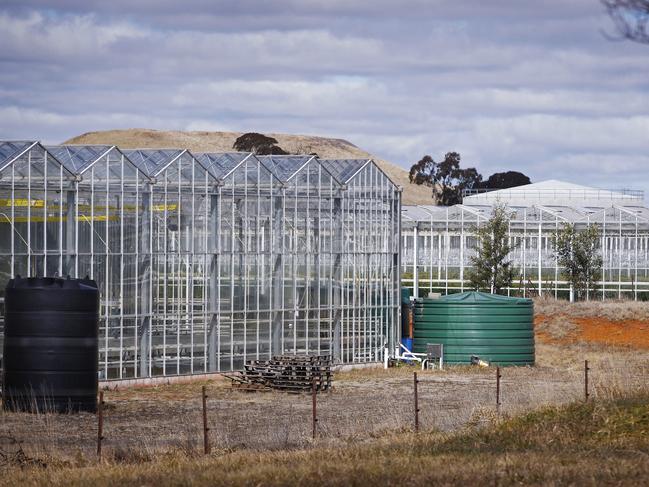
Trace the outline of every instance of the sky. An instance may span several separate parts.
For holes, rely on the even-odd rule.
[[[0,1],[0,139],[26,139],[57,143],[84,132],[120,128],[295,133],[343,138],[372,153],[407,168],[427,153],[439,161],[448,151],[460,152],[464,165],[476,167],[484,176],[509,169],[524,172],[534,181],[557,179],[608,189],[628,188],[649,191],[649,46],[611,39],[615,29],[598,0],[491,1],[413,0],[286,0],[268,1],[60,0],[56,1],[6,0]]]

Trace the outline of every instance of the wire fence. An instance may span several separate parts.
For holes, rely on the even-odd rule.
[[[545,406],[610,398],[620,394],[648,390],[649,365],[604,366],[585,363],[581,366],[562,370],[537,368],[507,368],[489,369],[453,368],[443,371],[372,371],[339,378],[331,392],[303,394],[248,392],[232,390],[224,381],[178,384],[155,387],[101,391],[98,414],[37,414],[6,412],[0,413],[0,466],[3,458],[14,458],[19,450],[23,458],[68,457],[101,458],[122,461],[151,457],[162,452],[179,451],[192,455],[235,449],[267,450],[301,448],[316,444],[331,445],[367,440],[384,434],[408,431],[451,431],[467,426],[480,426],[508,416]]]

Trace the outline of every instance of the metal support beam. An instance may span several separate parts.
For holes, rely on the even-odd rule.
[[[142,202],[140,238],[140,242],[135,243],[140,246],[138,269],[138,274],[140,278],[139,287],[139,293],[140,301],[139,305],[138,332],[139,352],[138,354],[140,363],[139,372],[139,377],[148,377],[152,375],[151,366],[151,359],[152,353],[151,340],[152,286],[152,272],[153,272],[151,260],[152,249],[151,226],[151,192],[142,194]]]
[[[208,294],[208,315],[210,316],[209,323],[207,351],[208,359],[208,370],[213,372],[218,370],[219,366],[217,361],[219,330],[219,272],[220,244],[218,236],[220,217],[220,186],[216,189],[218,193],[210,196],[210,200],[208,222],[208,245],[207,252],[210,257]]]
[[[271,333],[271,355],[279,355],[283,354],[283,328],[284,318],[283,314],[284,300],[284,282],[283,261],[285,230],[284,220],[285,214],[284,208],[285,194],[285,189],[282,188],[280,197],[275,198],[273,208],[272,222],[273,234],[273,241],[271,244],[272,252],[271,257],[273,260],[272,283],[273,321]]]

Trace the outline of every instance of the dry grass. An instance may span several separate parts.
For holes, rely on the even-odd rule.
[[[525,484],[562,485],[566,484],[595,485],[607,484],[630,485],[644,484],[649,473],[649,396],[646,392],[636,396],[612,398],[584,405],[576,403],[565,407],[548,407],[519,417],[451,434],[428,432],[417,435],[409,433],[383,435],[366,443],[332,447],[319,445],[301,450],[257,453],[217,451],[209,457],[189,456],[176,451],[151,458],[126,457],[113,458],[100,465],[72,463],[47,467],[7,468],[0,480],[1,485],[191,485],[426,485],[435,484],[450,485],[487,484],[502,485]]]
[[[202,446],[200,386],[208,385],[208,402],[212,444],[220,450],[288,450],[304,448],[311,444],[311,396],[280,393],[248,393],[230,389],[228,381],[216,380],[106,391],[105,437],[104,450],[109,455],[119,455],[119,451],[140,451],[150,456],[181,450],[188,454],[197,454]],[[649,353],[576,346],[570,348],[540,343],[538,350],[538,367],[504,368],[502,386],[503,414],[514,414],[547,405],[557,405],[580,399],[583,394],[583,359],[591,362],[591,385],[595,397],[605,397],[612,392],[635,390],[649,378]],[[332,392],[318,396],[319,444],[332,446],[366,442],[391,431],[407,431],[413,427],[413,367],[390,369],[361,369],[337,374]],[[493,370],[467,367],[450,367],[443,371],[420,372],[420,421],[425,428],[449,432],[468,425],[486,424],[493,418],[495,410],[495,378]],[[96,438],[96,418],[90,414],[73,415],[8,413],[0,414],[0,450],[8,446],[2,438],[15,438],[28,456],[57,458],[64,461],[93,458]]]
[[[195,131],[191,132],[142,129],[124,129],[84,133],[65,142],[71,144],[110,144],[125,148],[184,148],[194,151],[232,151],[233,142],[243,133],[231,132],[217,132]],[[408,205],[433,203],[431,188],[410,184],[407,170],[390,162],[375,157],[346,140],[305,135],[267,134],[277,139],[280,146],[289,152],[302,153],[317,153],[320,157],[340,159],[349,158],[372,158],[393,181],[404,188],[402,203]],[[414,161],[401,161],[409,165]]]
[[[620,300],[594,301],[569,303],[563,300],[558,300],[548,297],[543,297],[534,299],[535,313],[547,316],[565,316],[585,318],[604,318],[614,321],[642,320],[649,321],[649,303],[640,301]]]
[[[231,389],[227,380],[209,380],[106,391],[105,465],[95,466],[96,418],[92,415],[27,414],[0,412],[0,452],[6,455],[4,484],[20,482],[65,484],[69,482],[106,484],[117,483],[198,485],[213,484],[250,484],[279,485],[290,483],[366,484],[371,482],[390,483],[463,483],[486,479],[495,483],[574,483],[631,482],[647,474],[647,445],[635,431],[645,432],[649,411],[629,412],[622,396],[646,397],[649,375],[649,350],[580,341],[561,343],[575,332],[573,320],[607,315],[619,302],[574,310],[563,303],[561,316],[551,316],[536,331],[556,340],[537,340],[537,367],[503,368],[501,417],[512,417],[545,407],[544,411],[497,425],[494,370],[454,366],[442,371],[420,372],[420,423],[427,433],[416,439],[411,433],[413,424],[413,367],[359,369],[336,374],[333,391],[318,396],[319,435],[315,444],[310,437],[311,397],[280,393],[247,393]],[[200,386],[207,385],[211,439],[215,452],[210,458],[202,458]],[[583,360],[590,361],[591,395],[598,402],[589,409],[556,409],[583,399]],[[559,417],[567,411],[584,424],[574,429]],[[595,430],[586,428],[586,419],[602,426]],[[628,429],[625,437],[620,436],[620,428]]]

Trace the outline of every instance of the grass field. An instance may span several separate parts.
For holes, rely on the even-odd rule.
[[[640,394],[560,407],[549,407],[481,428],[449,434],[439,432],[384,434],[367,443],[357,443],[341,447],[315,446],[303,449],[252,453],[248,451],[218,451],[207,457],[176,452],[149,457],[131,457],[93,465],[76,465],[72,462],[8,469],[0,480],[1,485],[294,485],[398,485],[463,484],[513,485],[528,484],[561,485],[569,484],[590,485],[614,484],[623,485],[643,485],[649,476],[649,395]]]
[[[455,484],[480,481],[494,484],[635,483],[649,475],[649,348],[642,342],[624,342],[647,323],[647,310],[626,302],[554,307],[554,302],[537,302],[537,367],[503,369],[502,416],[496,414],[494,370],[456,367],[422,373],[419,387],[422,433],[413,434],[412,368],[354,370],[336,375],[332,392],[318,396],[318,439],[311,440],[311,401],[309,396],[274,393],[247,393],[231,389],[227,380],[202,381],[106,391],[104,459],[100,465],[95,458],[96,417],[89,414],[71,415],[0,413],[0,485],[52,485],[97,484],[247,485],[409,483],[416,485],[427,483]],[[213,452],[208,458],[202,455],[200,386],[208,386],[208,408]],[[589,360],[592,403],[583,405],[583,360]],[[603,326],[615,328],[620,334],[595,333]]]

